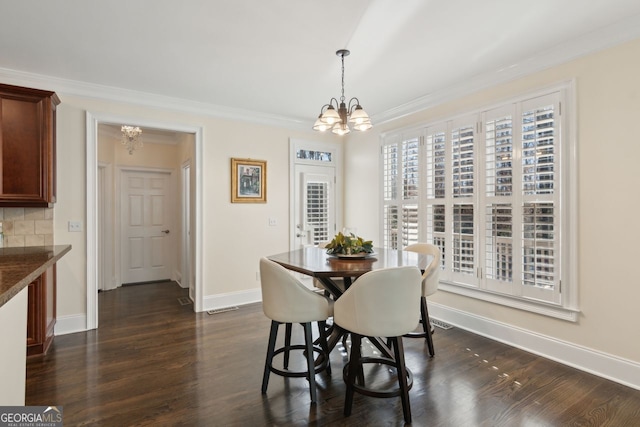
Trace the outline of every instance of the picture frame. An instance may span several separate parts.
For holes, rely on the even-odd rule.
[[[253,159],[231,158],[231,203],[266,203],[266,189],[267,167],[266,161]]]

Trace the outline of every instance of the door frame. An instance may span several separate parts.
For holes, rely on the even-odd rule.
[[[112,197],[113,168],[112,164],[99,162],[98,167],[98,185],[100,190],[97,195],[98,199],[97,207],[102,206],[103,221],[98,221],[98,253],[99,261],[96,266],[98,270],[99,279],[98,284],[98,289],[107,290],[111,290],[116,288],[116,276],[111,272],[114,272],[114,260],[113,254],[114,242],[113,240],[114,232],[111,221],[105,221],[104,218],[111,218],[113,210],[114,204]]]
[[[289,162],[290,166],[289,171],[289,219],[289,247],[291,251],[297,247],[295,228],[296,219],[295,216],[295,182],[296,178],[295,173],[295,165],[300,164],[330,167],[335,167],[335,181],[334,185],[335,199],[335,221],[337,229],[341,230],[343,226],[343,208],[344,204],[343,193],[343,145],[338,143],[314,141],[291,138],[289,142]],[[296,154],[299,149],[306,149],[320,151],[327,151],[332,153],[333,157],[331,162],[326,162],[298,159]]]
[[[123,176],[126,172],[158,173],[168,175],[168,179],[171,195],[174,202],[178,202],[177,179],[175,169],[160,168],[133,166],[118,166],[118,172],[116,176],[116,191],[115,212],[118,212],[115,216],[115,239],[114,246],[121,255],[123,251],[123,241],[122,206]],[[120,254],[115,261],[116,287],[121,287],[123,282],[122,263],[122,258]],[[176,259],[178,255],[177,248],[174,253],[170,256],[171,259],[168,264],[170,279],[174,281],[175,275]],[[177,221],[177,211],[172,204],[169,208],[171,211],[172,223],[169,230],[175,230]],[[174,233],[169,235],[169,246],[176,248],[176,234]]]
[[[195,297],[191,277],[192,277],[191,270],[192,266],[191,255],[192,250],[191,243],[191,161],[187,160],[181,166],[180,174],[181,196],[181,224],[180,237],[181,263],[182,261],[180,283],[181,287],[189,289],[189,298],[193,301]]]
[[[127,123],[139,126],[186,133],[194,134],[195,145],[194,150],[195,176],[195,230],[202,230],[203,215],[202,210],[202,186],[203,130],[201,126],[188,125],[172,122],[157,121],[135,117],[96,112],[86,111],[86,255],[86,330],[96,329],[98,325],[98,234],[97,201],[98,147],[98,123],[117,124]],[[202,276],[202,251],[203,245],[201,233],[192,233],[195,245],[195,291],[194,312],[200,312],[204,310],[204,304]]]

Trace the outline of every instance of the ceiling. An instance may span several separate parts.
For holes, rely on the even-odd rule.
[[[232,115],[245,112],[256,117],[280,119],[310,127],[325,102],[340,95],[340,61],[334,52],[341,48],[351,49],[351,55],[345,58],[345,97],[357,96],[375,124],[446,98],[520,76],[596,50],[640,37],[640,0],[482,0],[325,0],[321,2],[308,0],[112,0],[99,2],[83,0],[0,0],[0,82],[41,81],[45,88],[73,94],[103,93],[115,98],[188,105]]]

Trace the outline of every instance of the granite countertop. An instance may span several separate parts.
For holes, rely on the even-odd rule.
[[[1,307],[50,267],[54,264],[64,255],[71,250],[71,245],[56,245],[54,246],[41,246],[10,248],[0,248],[0,307]]]

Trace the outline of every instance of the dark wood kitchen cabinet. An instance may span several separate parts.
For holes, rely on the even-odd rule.
[[[27,356],[37,355],[46,353],[54,338],[54,328],[56,320],[56,281],[55,264],[47,269],[44,273],[28,285],[27,332]]]
[[[56,106],[61,102],[54,92],[0,84],[0,207],[50,207],[55,203],[56,191],[55,173],[56,159]]]

